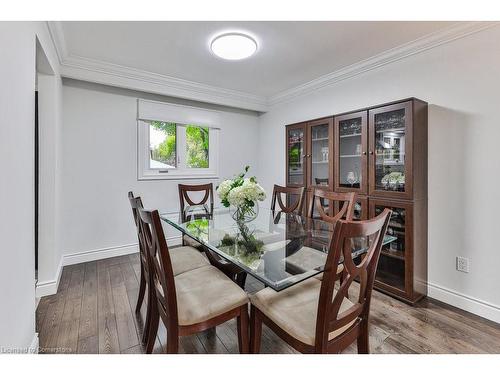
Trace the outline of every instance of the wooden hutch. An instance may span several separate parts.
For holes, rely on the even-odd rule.
[[[305,186],[309,198],[312,188],[317,187],[339,192],[354,191],[359,195],[355,210],[355,218],[359,220],[375,217],[387,206],[394,211],[387,232],[398,239],[382,249],[375,282],[375,288],[411,304],[416,302],[427,294],[427,133],[427,103],[415,98],[403,100],[286,126],[286,176],[287,186]]]

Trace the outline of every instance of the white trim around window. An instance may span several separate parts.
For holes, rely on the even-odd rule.
[[[137,168],[138,180],[193,179],[218,179],[219,161],[219,128],[217,128],[220,112],[192,107],[142,100],[138,100],[137,139]],[[150,168],[150,125],[151,121],[176,122],[176,166],[172,168]],[[186,124],[209,128],[209,159],[208,168],[191,168],[186,165]]]

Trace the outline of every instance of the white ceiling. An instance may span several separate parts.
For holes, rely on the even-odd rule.
[[[67,54],[119,65],[126,67],[177,78],[225,89],[236,90],[258,96],[269,97],[317,78],[418,39],[443,30],[457,23],[451,22],[62,22],[61,27]],[[214,35],[226,31],[242,31],[250,33],[258,40],[259,48],[257,54],[247,60],[235,61],[226,61],[213,56],[209,49],[209,42]]]

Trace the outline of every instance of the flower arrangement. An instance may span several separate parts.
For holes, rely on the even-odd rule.
[[[263,188],[258,184],[255,176],[248,178],[244,178],[250,167],[246,166],[243,172],[232,179],[224,180],[217,188],[217,192],[223,206],[228,207],[234,207],[235,209],[233,216],[237,221],[249,221],[253,219],[257,216],[258,208],[257,202],[265,200],[266,194]]]

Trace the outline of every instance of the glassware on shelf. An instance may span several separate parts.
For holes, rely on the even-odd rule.
[[[361,144],[357,144],[356,147],[356,155],[361,155],[362,151],[362,146]]]
[[[329,152],[329,148],[327,147],[323,147],[321,150],[323,159],[321,160],[325,162],[328,161]]]
[[[340,123],[340,127],[339,132],[341,137],[356,136],[360,136],[361,134],[361,118],[354,118],[356,119],[352,119],[341,121]]]
[[[350,185],[351,183],[351,187],[356,183],[358,182],[358,179],[355,173],[356,172],[350,171],[347,175],[346,180]]]

